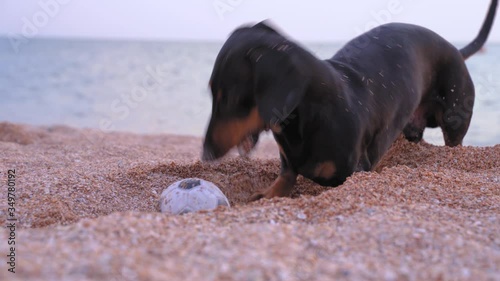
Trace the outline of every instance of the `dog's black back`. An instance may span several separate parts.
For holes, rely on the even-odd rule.
[[[214,100],[212,114],[204,144],[204,159],[209,160],[221,157],[231,148],[251,136],[254,144],[257,135],[263,130],[271,129],[280,149],[282,168],[280,178],[261,196],[268,197],[287,195],[295,182],[296,175],[300,174],[323,185],[335,186],[340,184],[355,171],[371,170],[401,132],[411,141],[420,141],[426,127],[441,127],[446,145],[453,146],[460,145],[469,127],[474,101],[474,86],[463,60],[481,47],[477,44],[485,41],[492,24],[498,0],[493,0],[486,20],[478,37],[461,51],[435,33],[425,28],[409,24],[395,23],[380,26],[350,41],[331,59],[319,60],[302,47],[286,38],[264,23],[236,30],[224,45],[217,58],[211,78],[211,87]]]

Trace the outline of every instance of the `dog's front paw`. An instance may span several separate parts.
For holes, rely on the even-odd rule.
[[[270,199],[276,197],[289,197],[291,194],[291,189],[289,188],[283,188],[283,186],[278,184],[278,185],[274,184],[262,192],[257,193],[253,194],[250,198],[249,202],[257,201],[264,198],[266,199]]]
[[[266,197],[265,194],[261,193],[256,193],[254,194],[250,197],[249,202],[252,202],[257,201]]]
[[[261,199],[270,199],[274,197],[283,197],[288,195],[289,194],[284,194],[278,191],[281,191],[278,189],[273,185],[264,190],[264,191],[253,194],[250,198],[249,202],[252,202],[257,201]]]
[[[290,197],[295,183],[296,174],[287,173],[281,175],[275,180],[273,184],[261,193],[256,193],[250,197],[250,202],[259,200],[263,198],[269,199],[275,197]]]

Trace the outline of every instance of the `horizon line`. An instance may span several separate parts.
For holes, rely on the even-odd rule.
[[[151,38],[129,37],[102,37],[98,36],[94,37],[88,36],[59,36],[38,36],[31,38],[26,38],[26,40],[54,40],[81,41],[99,41],[132,42],[165,42],[178,43],[182,42],[189,43],[221,43],[225,42],[228,38],[222,39],[194,38]],[[321,44],[342,44],[346,43],[352,39],[342,40],[298,40],[295,38],[291,38],[298,43]],[[0,40],[10,40],[12,37],[8,34],[0,34]],[[446,40],[453,44],[467,44],[471,42],[467,41],[452,41]],[[485,45],[488,44],[500,44],[500,40],[488,40]]]

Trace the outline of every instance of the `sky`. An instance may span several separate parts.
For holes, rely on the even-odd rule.
[[[177,40],[195,40],[224,41],[232,30],[243,24],[258,22],[268,18],[285,33],[298,40],[313,42],[340,42],[348,40],[377,25],[389,22],[407,22],[430,28],[452,42],[469,42],[476,36],[483,21],[490,1],[486,0],[467,1],[461,0],[327,0],[200,0],[0,0],[0,35],[11,38],[56,37],[118,39]],[[490,42],[500,42],[500,23],[498,18],[490,36]]]

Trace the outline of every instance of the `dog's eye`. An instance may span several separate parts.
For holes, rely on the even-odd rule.
[[[253,101],[251,97],[244,95],[223,95],[223,96],[220,101],[220,104],[224,106],[225,108],[232,109],[250,108],[252,105],[252,101]]]
[[[240,99],[238,95],[227,95],[226,98],[226,105],[230,107],[234,107],[238,105],[240,101]]]
[[[250,108],[253,107],[254,103],[253,97],[249,95],[247,95],[242,98],[241,98],[239,102],[240,106],[242,106],[246,108]]]

